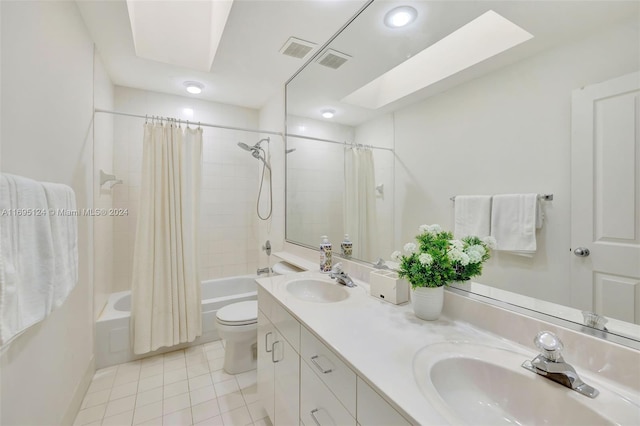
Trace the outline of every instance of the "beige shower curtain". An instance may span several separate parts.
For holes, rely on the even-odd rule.
[[[353,248],[354,256],[366,260],[373,260],[378,254],[376,250],[377,220],[375,190],[375,169],[372,149],[366,148],[357,148],[353,147],[345,149],[345,187],[343,204],[344,232],[348,234],[354,245]]]
[[[164,347],[192,341],[201,334],[201,303],[197,240],[202,154],[202,129],[182,129],[175,125],[146,123],[144,127],[142,178],[133,262],[131,327],[134,353],[142,354]]]

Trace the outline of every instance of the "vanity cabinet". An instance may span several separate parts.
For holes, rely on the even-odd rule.
[[[287,319],[288,312],[280,312],[281,306],[268,303],[264,305],[274,319],[274,322],[262,309],[258,309],[258,393],[267,413],[274,424],[290,425],[297,424],[300,417],[300,401],[299,397],[300,381],[300,356],[294,344],[299,344],[300,324],[293,318]],[[293,338],[293,344],[288,340],[287,335],[298,336]],[[280,324],[285,331],[280,330],[276,324]],[[296,323],[291,324],[291,319]],[[294,330],[297,324],[298,330]]]
[[[354,426],[411,425],[390,404],[360,377],[332,350],[292,316],[285,308],[263,289],[258,288],[258,363],[257,376],[259,396],[269,417],[275,426],[285,426],[297,424],[309,426],[341,425]]]

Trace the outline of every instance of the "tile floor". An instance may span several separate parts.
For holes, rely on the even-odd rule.
[[[272,426],[257,396],[256,370],[234,375],[227,374],[223,371],[224,347],[222,341],[217,341],[98,370],[94,376],[73,426],[89,425],[94,426],[169,425],[182,426],[190,425],[243,426],[247,425]]]

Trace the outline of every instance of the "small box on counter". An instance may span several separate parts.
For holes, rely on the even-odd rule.
[[[395,271],[385,270],[370,271],[370,294],[375,297],[384,300],[393,304],[401,304],[409,301],[409,284],[406,280],[399,278],[397,273]]]

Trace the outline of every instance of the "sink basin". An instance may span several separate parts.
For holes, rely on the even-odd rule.
[[[335,283],[313,279],[301,279],[289,282],[286,286],[286,290],[291,294],[297,298],[304,301],[320,303],[329,303],[338,302],[347,299],[349,296],[349,292],[344,288]]]
[[[531,354],[523,354],[500,348],[472,343],[448,342],[430,345],[419,351],[414,358],[414,374],[418,385],[424,397],[428,399],[444,418],[453,424],[486,425],[537,425],[541,424],[558,425],[590,425],[637,424],[640,419],[640,408],[637,404],[581,374],[584,381],[600,390],[600,394],[594,400],[520,367],[523,361],[534,358]]]

